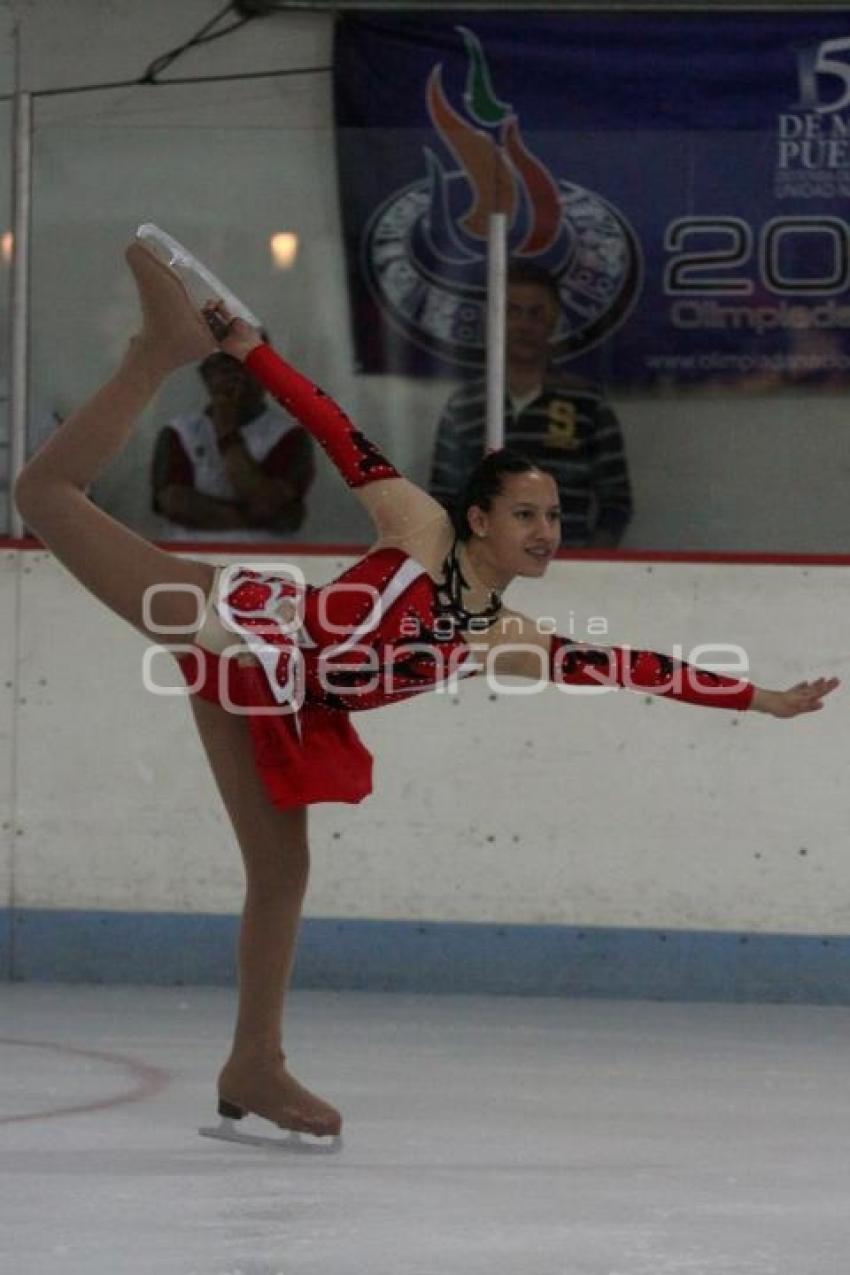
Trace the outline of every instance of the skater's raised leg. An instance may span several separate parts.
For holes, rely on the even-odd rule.
[[[132,341],[117,371],[91,399],[69,416],[23,470],[15,485],[15,499],[25,523],[90,592],[137,628],[144,630],[143,611],[146,591],[155,585],[179,586],[173,591],[159,592],[152,603],[151,616],[155,625],[182,625],[190,630],[197,618],[198,600],[210,590],[213,567],[163,552],[94,506],[85,491],[123,447],[141,414],[172,369],[202,357],[216,347],[211,335],[177,280],[143,247],[133,244],[126,254],[138,284],[144,319],[141,332]]]

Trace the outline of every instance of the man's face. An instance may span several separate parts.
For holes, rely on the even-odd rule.
[[[261,383],[245,369],[244,365],[237,359],[223,352],[211,354],[200,366],[199,373],[212,401],[226,400],[247,414],[261,410],[264,402],[264,392]]]
[[[549,358],[549,344],[557,326],[559,310],[554,297],[546,286],[536,283],[511,283],[507,290],[506,331],[506,351],[509,364],[519,367],[545,366]]]

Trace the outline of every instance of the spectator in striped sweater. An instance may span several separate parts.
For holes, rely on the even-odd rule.
[[[619,422],[598,388],[550,370],[550,343],[558,325],[560,302],[557,287],[549,272],[531,262],[515,262],[510,265],[507,290],[505,431],[504,446],[518,452],[555,478],[560,495],[562,544],[565,548],[617,546],[632,513],[630,485]],[[482,380],[462,386],[449,400],[438,425],[429,490],[449,510],[461,494],[466,480],[484,455],[486,440],[486,387]]]
[[[305,496],[314,475],[312,443],[305,429],[276,406],[269,406],[262,386],[239,361],[220,350],[207,357],[197,368],[210,400],[201,410],[175,418],[161,430],[155,444],[152,481],[154,509],[170,520],[169,536],[174,539],[263,540],[299,530],[305,515]]]

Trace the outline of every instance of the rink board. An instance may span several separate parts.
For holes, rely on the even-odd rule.
[[[850,930],[850,872],[845,843],[844,715],[839,695],[823,714],[793,723],[683,707],[640,694],[566,695],[552,689],[531,696],[475,679],[458,696],[433,694],[390,709],[355,715],[356,726],[376,758],[376,793],[359,807],[324,806],[312,812],[313,864],[299,975],[309,985],[598,994],[843,1000],[843,943]],[[20,598],[12,598],[19,636],[13,676],[19,692],[4,760],[16,834],[4,833],[6,889],[0,908],[0,934],[14,925],[14,955],[6,948],[5,967],[14,978],[119,979],[155,982],[227,981],[232,975],[232,938],[243,878],[229,827],[192,729],[185,699],[150,695],[141,684],[144,640],[89,598],[46,553],[21,551]],[[543,582],[511,590],[515,608],[554,617],[561,632],[578,638],[589,617],[605,617],[609,640],[690,654],[698,644],[736,639],[767,684],[780,685],[823,672],[843,673],[844,567],[561,560]],[[329,553],[294,559],[312,581],[332,578],[347,560]]]

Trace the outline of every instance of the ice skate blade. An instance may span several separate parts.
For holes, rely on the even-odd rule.
[[[281,1137],[276,1137],[242,1133],[236,1128],[233,1120],[222,1117],[217,1127],[201,1127],[198,1131],[201,1136],[252,1146],[272,1149],[277,1152],[289,1154],[326,1155],[340,1153],[343,1145],[341,1135],[333,1135],[321,1139],[311,1134],[302,1134],[298,1132],[281,1130]]]
[[[243,303],[205,266],[178,241],[153,223],[144,223],[137,228],[136,238],[179,275],[193,302],[200,308],[208,301],[222,300],[231,315],[242,319],[253,327],[260,329],[264,326],[259,318]]]

